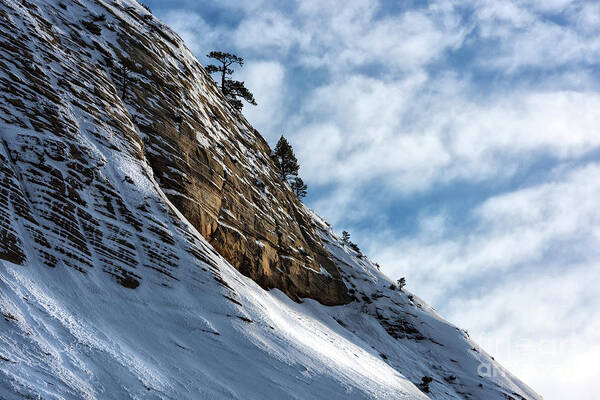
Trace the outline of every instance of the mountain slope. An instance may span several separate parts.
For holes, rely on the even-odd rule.
[[[303,206],[277,177],[267,143],[224,99],[213,82],[176,35],[133,0],[29,0],[4,0],[0,5],[0,256],[0,393],[2,398],[232,398],[337,398],[534,399],[539,397],[498,365],[460,331],[411,294],[389,288],[391,283],[367,258],[348,248],[319,217]],[[482,365],[495,373],[480,378]]]

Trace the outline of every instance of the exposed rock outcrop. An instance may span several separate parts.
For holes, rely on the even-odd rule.
[[[97,236],[97,222],[84,210],[87,205],[111,219],[119,213],[134,230],[142,229],[140,220],[106,178],[99,175],[95,169],[107,161],[80,136],[82,129],[96,138],[94,144],[149,163],[156,180],[174,205],[231,264],[265,288],[279,288],[295,300],[308,296],[328,305],[347,303],[350,299],[337,267],[329,258],[298,199],[278,177],[268,144],[226,101],[209,76],[173,32],[140,7],[133,7],[125,3],[97,1],[94,9],[72,0],[41,8],[34,4],[23,2],[19,10],[4,6],[0,15],[2,54],[0,64],[2,89],[0,101],[13,107],[4,107],[0,116],[5,123],[21,126],[17,141],[8,141],[3,156],[18,158],[14,168],[5,166],[2,172],[7,183],[0,200],[8,208],[8,196],[41,212],[41,205],[55,211],[40,217],[57,227],[53,231],[64,239],[61,260],[84,271],[92,262],[91,247],[106,240]],[[134,234],[115,231],[114,236],[123,240],[111,249],[102,248],[103,259],[114,257],[129,266],[113,273],[129,286],[137,286],[133,269],[142,263],[128,244]],[[0,257],[14,261],[22,259],[18,235],[5,216],[0,233],[6,240]],[[36,187],[30,198],[7,193],[18,170],[28,187]],[[38,251],[44,255],[45,229],[38,229],[40,220],[32,216],[28,228],[36,239]],[[164,227],[156,226],[151,229],[158,242],[144,244],[149,250],[169,244],[169,236]],[[153,255],[165,266],[159,269],[167,276],[178,260],[164,251]],[[24,15],[29,24],[24,28],[14,22]],[[59,262],[46,253],[46,261],[50,266]],[[91,186],[95,193],[82,196]],[[40,171],[46,172],[48,177],[39,178]],[[58,24],[69,31],[57,31]],[[27,129],[44,135],[30,135]]]

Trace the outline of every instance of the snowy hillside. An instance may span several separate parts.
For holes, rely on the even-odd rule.
[[[539,399],[538,395],[501,367],[459,329],[446,322],[418,297],[397,289],[367,258],[348,247],[321,218],[303,206],[277,177],[266,142],[227,102],[179,38],[134,0],[3,0],[0,4],[0,301],[0,399],[103,399]],[[127,74],[120,72],[126,63],[132,69]]]

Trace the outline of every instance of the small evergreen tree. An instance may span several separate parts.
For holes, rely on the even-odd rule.
[[[220,73],[220,86],[221,90],[229,102],[236,110],[241,111],[243,104],[239,97],[245,100],[250,104],[255,105],[257,104],[252,94],[245,86],[243,81],[238,81],[230,79],[227,79],[227,76],[233,74],[234,70],[230,68],[232,65],[237,64],[241,67],[244,63],[243,58],[237,56],[229,53],[217,51],[212,51],[206,56],[217,61],[218,65],[211,64],[206,66],[206,69],[210,74],[215,73]]]
[[[298,177],[296,177],[291,183],[291,185],[292,189],[298,198],[300,199],[306,196],[307,192],[307,185],[305,184],[304,183],[302,179]]]
[[[352,242],[350,239],[351,236],[350,233],[344,230],[342,233],[342,238],[343,242],[356,252],[359,253],[359,258],[363,257],[362,256],[361,250],[357,244]]]
[[[121,60],[121,65],[117,68],[116,72],[118,76],[118,85],[120,85],[120,92],[122,101],[126,100],[131,83],[132,79],[132,74],[136,67],[134,62],[129,59],[125,58]]]
[[[279,169],[282,180],[287,181],[288,178],[292,176],[297,176],[299,167],[297,160],[295,156],[292,148],[288,141],[282,135],[277,144],[275,148],[274,154],[274,158],[277,165]]]
[[[127,91],[130,83],[131,75],[131,71],[127,65],[123,64],[121,66],[118,71],[121,88],[121,97],[122,101],[126,101]]]
[[[342,240],[347,243],[351,242],[350,241],[350,233],[344,230],[342,233]]]
[[[403,277],[401,277],[397,282],[397,283],[399,290],[402,290],[403,288],[406,284],[406,279]]]

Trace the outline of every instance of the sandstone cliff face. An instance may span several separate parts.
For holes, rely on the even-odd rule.
[[[211,78],[195,60],[176,35],[142,8],[119,2],[97,1],[93,7],[74,1],[64,1],[42,7],[23,1],[18,9],[3,6],[0,14],[2,55],[0,59],[2,104],[10,104],[15,107],[3,107],[0,117],[5,123],[23,127],[16,140],[5,140],[2,158],[5,183],[1,205],[21,210],[42,205],[54,210],[41,218],[58,227],[53,231],[65,240],[62,261],[83,270],[94,262],[89,246],[105,239],[95,238],[93,218],[81,210],[90,204],[90,195],[99,205],[94,209],[112,218],[119,212],[136,231],[140,220],[110,184],[110,180],[99,175],[95,169],[107,162],[95,147],[103,147],[148,164],[162,190],[176,207],[231,264],[265,288],[279,288],[294,299],[309,297],[329,305],[346,303],[350,299],[337,267],[329,258],[304,209],[287,186],[277,176],[268,145],[241,115],[230,108]],[[22,260],[18,235],[4,215],[2,233],[5,238],[0,257],[14,261]],[[127,245],[130,236],[115,230],[115,237],[122,236],[113,255],[127,261],[131,268],[140,263],[133,255],[134,249]],[[44,232],[37,217],[24,217],[39,251],[44,254]],[[18,173],[36,193],[16,195],[7,189]],[[170,244],[165,227],[154,227],[157,243],[144,243],[149,249]],[[176,267],[177,260],[162,253],[165,270]],[[122,271],[114,273],[133,287],[135,277]],[[46,252],[47,265],[58,263]],[[91,186],[97,193],[81,197]],[[91,135],[95,142],[91,145],[82,133]],[[16,23],[24,14],[27,26]],[[70,174],[64,177],[60,168],[66,168]],[[41,170],[49,175],[40,180]]]

